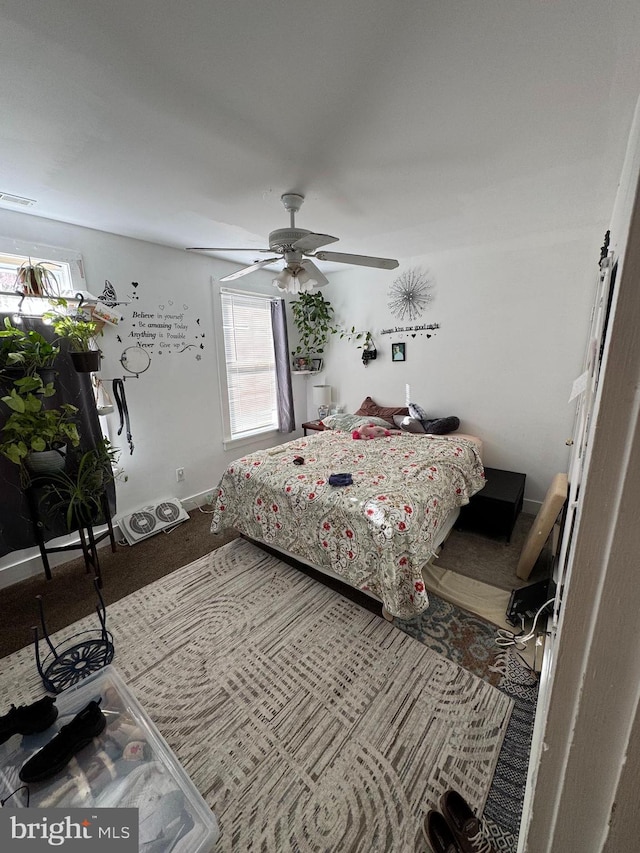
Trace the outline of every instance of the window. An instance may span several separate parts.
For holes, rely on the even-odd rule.
[[[226,402],[223,389],[223,408],[228,417],[226,439],[233,441],[254,436],[278,429],[276,368],[271,316],[272,297],[251,294],[221,289],[222,319],[224,339],[224,359],[226,367]]]
[[[82,259],[81,255],[71,250],[19,241],[0,236],[0,310],[9,313],[16,310],[23,286],[18,279],[18,272],[23,264],[43,264],[50,275],[49,283],[50,287],[49,296],[58,297],[73,298],[76,293],[83,292],[85,287]],[[20,301],[20,310],[31,316],[37,316],[50,309],[49,299],[27,297]]]

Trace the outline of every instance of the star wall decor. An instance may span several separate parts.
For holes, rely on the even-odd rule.
[[[401,273],[394,281],[389,291],[389,298],[388,307],[393,315],[402,321],[406,320],[413,321],[421,315],[434,298],[434,284],[425,270],[418,268],[412,268]]]

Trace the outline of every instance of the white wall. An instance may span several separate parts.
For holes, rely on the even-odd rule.
[[[405,384],[410,383],[411,397],[433,416],[458,415],[462,430],[483,437],[485,465],[527,473],[526,500],[541,502],[555,473],[566,469],[568,449],[565,443],[572,431],[574,404],[568,403],[573,380],[580,374],[604,228],[579,231],[410,259],[391,272],[358,268],[338,275],[324,291],[343,325],[372,330],[379,357],[364,368],[355,344],[334,338],[325,361],[323,381],[333,386],[333,400],[354,411],[367,394],[383,405],[405,405]],[[394,319],[388,307],[388,289],[400,272],[412,267],[427,269],[435,282],[435,299],[416,323],[439,323],[441,327],[430,340],[423,335],[379,335],[380,329],[410,324]],[[391,342],[406,341],[406,362],[391,362]]]
[[[240,266],[166,247],[0,209],[0,235],[19,240],[64,247],[82,253],[88,290],[99,296],[107,279],[114,285],[119,297],[138,296],[132,303],[118,308],[125,320],[116,330],[108,327],[99,344],[104,353],[101,375],[105,378],[121,377],[124,372],[119,360],[124,348],[144,339],[130,337],[131,332],[140,331],[132,312],[158,313],[163,304],[165,312],[184,313],[188,331],[185,343],[197,343],[181,354],[172,348],[159,355],[158,339],[154,343],[150,368],[137,379],[126,380],[125,387],[135,451],[130,455],[125,436],[116,436],[119,420],[117,411],[105,418],[111,441],[122,450],[120,461],[128,476],[127,483],[118,483],[118,512],[127,512],[162,496],[175,496],[183,500],[206,494],[215,487],[228,463],[240,453],[222,450],[222,426],[212,306],[220,284],[212,284],[211,275],[219,277]],[[307,417],[304,378],[294,376],[294,392],[301,401],[298,425]],[[255,273],[246,289],[274,293],[268,274]],[[0,558],[0,570],[25,558],[25,551]],[[273,437],[242,448],[244,453],[275,442]],[[176,482],[177,467],[185,468],[185,482]]]
[[[486,465],[527,473],[527,501],[541,501],[554,473],[565,468],[567,453],[565,441],[572,431],[573,407],[567,403],[571,383],[580,370],[596,265],[602,234],[593,230],[517,243],[411,259],[393,273],[357,268],[331,275],[332,283],[324,290],[342,324],[372,329],[380,357],[365,369],[355,344],[333,337],[325,357],[326,369],[318,379],[293,376],[297,423],[316,415],[310,392],[315,381],[333,385],[333,399],[354,411],[367,394],[383,404],[404,404],[405,383],[410,383],[414,399],[435,416],[454,414],[462,419],[461,429],[483,436]],[[212,280],[239,266],[179,250],[0,209],[0,236],[75,250],[83,254],[88,290],[99,295],[107,278],[121,297],[138,296],[131,304],[120,308],[124,320],[117,330],[108,330],[99,343],[105,355],[101,375],[106,378],[124,375],[119,359],[124,348],[140,341],[130,334],[140,330],[133,312],[157,313],[184,313],[189,349],[179,354],[173,346],[159,355],[159,340],[153,342],[149,371],[125,383],[135,450],[130,456],[124,436],[117,438],[118,413],[107,417],[108,433],[119,448],[129,481],[118,484],[118,511],[124,513],[165,495],[188,500],[211,491],[238,450],[224,452],[212,305],[220,286]],[[378,329],[399,324],[388,311],[388,289],[399,272],[414,265],[427,268],[436,281],[436,298],[423,320],[442,324],[432,339],[407,337],[407,362],[393,364],[390,359],[392,336],[379,336]],[[269,273],[258,273],[238,283],[241,289],[273,293]],[[22,552],[0,558],[0,570],[25,558]],[[247,452],[273,442],[272,437],[241,449]],[[185,482],[176,482],[175,469],[185,468]],[[290,323],[290,347],[295,347],[296,331]]]

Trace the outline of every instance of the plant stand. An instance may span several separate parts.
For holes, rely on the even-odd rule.
[[[46,689],[53,693],[59,693],[112,662],[115,653],[113,637],[106,627],[106,607],[99,590],[99,579],[95,576],[94,583],[99,602],[96,609],[101,629],[81,631],[70,638],[64,646],[57,648],[53,646],[45,622],[42,595],[37,596],[43,638],[51,651],[45,658],[41,659],[39,648],[40,638],[38,627],[33,626],[35,659],[37,668]]]
[[[93,570],[98,586],[102,589],[102,579],[97,546],[104,538],[109,537],[112,552],[116,552],[116,545],[111,516],[106,495],[102,495],[102,509],[107,527],[105,531],[96,535],[93,525],[85,525],[78,528],[80,543],[58,546],[49,546],[44,537],[43,531],[45,527],[40,511],[37,487],[29,487],[25,492],[33,526],[34,534],[40,553],[47,581],[52,579],[51,569],[48,558],[48,554],[81,549],[87,573]]]

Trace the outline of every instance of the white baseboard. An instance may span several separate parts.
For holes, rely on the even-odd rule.
[[[34,547],[9,554],[0,560],[0,590],[33,576],[44,574],[44,570],[40,553],[38,547]],[[77,558],[81,553],[78,534],[74,534],[50,541],[49,545],[77,545],[77,551],[61,552],[48,554],[49,565],[53,568]],[[188,511],[211,504],[216,490],[212,489],[181,500],[183,507]],[[116,523],[114,527],[115,542],[121,542],[124,538]],[[111,545],[107,537],[98,544],[98,548]],[[95,534],[99,535],[106,530],[106,525],[95,529]]]
[[[525,499],[523,502],[523,512],[536,516],[538,513],[542,505],[542,501],[534,501]]]
[[[200,507],[209,505],[213,503],[214,495],[217,494],[217,486],[216,489],[211,489],[181,500],[181,502],[184,508],[187,512]]]

